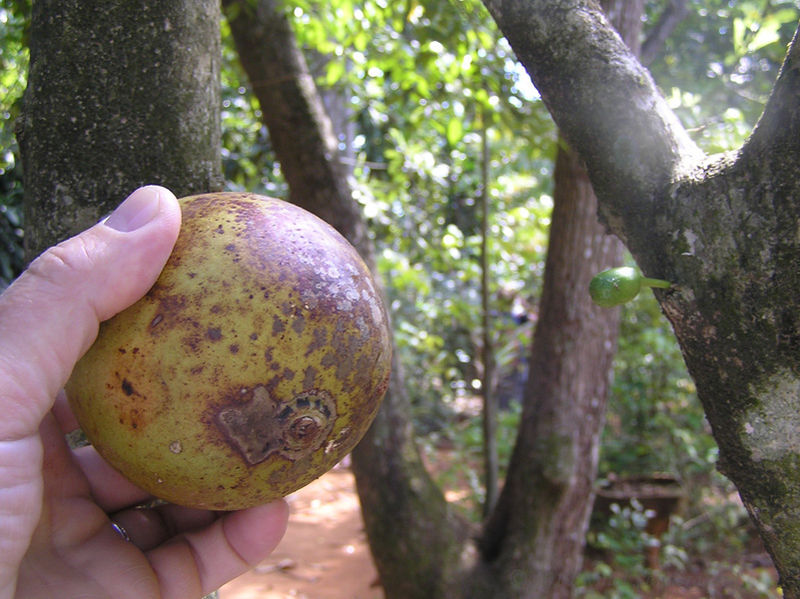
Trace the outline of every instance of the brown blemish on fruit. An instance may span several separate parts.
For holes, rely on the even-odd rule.
[[[131,383],[127,379],[123,378],[121,385],[122,390],[125,395],[130,396],[134,394],[134,389]]]
[[[160,325],[159,330],[166,325],[172,326],[180,325],[182,315],[185,311],[187,306],[187,299],[185,295],[179,294],[175,294],[171,285],[159,285],[158,283],[149,291],[147,296],[158,302],[157,311],[156,315],[152,320],[150,324],[151,332],[156,333],[159,331],[152,331],[156,326]]]
[[[307,389],[310,388],[314,388],[317,371],[317,369],[312,366],[307,366],[304,372],[304,376],[303,387]]]
[[[276,453],[289,460],[294,461],[309,455],[324,445],[336,419],[335,403],[327,392],[313,390],[301,393],[286,402],[275,402],[265,386],[260,385],[245,393],[251,395],[250,401],[234,406],[229,406],[220,411],[217,418],[219,426],[227,439],[243,457],[248,465],[254,466]]]
[[[337,415],[335,401],[328,393],[320,390],[309,390],[296,396],[281,406],[277,416],[281,423],[282,443],[280,454],[291,460],[298,460],[320,449],[325,443],[333,428]]]
[[[216,341],[221,340],[222,336],[220,328],[216,327],[209,327],[206,332],[206,337],[212,341]]]
[[[263,461],[277,449],[277,436],[276,425],[273,415],[277,407],[270,397],[265,387],[260,386],[253,389],[251,401],[239,407],[230,407],[223,410],[219,413],[219,422],[223,431],[234,446],[243,456],[249,465],[254,465]]]
[[[304,357],[308,357],[312,353],[318,349],[324,347],[327,337],[327,329],[323,327],[316,327],[312,332],[312,340],[308,345]]]
[[[293,421],[289,426],[288,435],[291,439],[293,443],[299,446],[303,446],[312,443],[317,437],[319,433],[320,427],[319,423],[313,418],[309,416],[303,416]]]
[[[281,319],[277,315],[273,316],[272,331],[272,336],[277,336],[285,331],[285,325],[282,319]]]
[[[337,450],[347,439],[351,433],[352,428],[348,426],[343,428],[336,437],[328,442],[325,447],[324,452],[327,454]]]
[[[292,328],[298,335],[302,334],[305,327],[305,319],[302,314],[297,314],[294,319],[292,324]]]

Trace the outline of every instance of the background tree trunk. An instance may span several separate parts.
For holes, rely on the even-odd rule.
[[[558,148],[554,177],[554,208],[537,326],[532,346],[522,420],[504,488],[498,506],[487,523],[480,544],[483,561],[493,570],[485,596],[571,598],[575,579],[582,566],[586,532],[593,503],[599,445],[619,326],[619,310],[600,309],[588,298],[588,283],[597,272],[621,262],[623,245],[617,238],[607,235],[597,219],[597,200],[580,158],[563,142]],[[604,10],[636,54],[640,46],[643,1],[606,0]]]
[[[600,211],[612,230],[621,236],[647,275],[672,280],[673,288],[656,294],[673,326],[720,451],[719,467],[735,484],[776,565],[785,598],[800,598],[800,446],[797,442],[800,407],[800,280],[797,266],[800,259],[800,200],[800,27],[795,34],[771,96],[753,135],[738,153],[708,158],[701,154],[668,108],[648,74],[615,36],[592,2],[573,0],[558,3],[515,0],[484,0],[537,86],[557,123],[582,155],[600,200]]]
[[[567,147],[559,148],[555,171],[554,205],[539,317],[532,347],[522,420],[503,492],[481,540],[482,559],[494,570],[497,578],[487,577],[493,597],[527,597],[570,598],[575,578],[580,571],[588,521],[592,507],[599,445],[619,323],[619,309],[602,309],[592,304],[587,291],[592,275],[621,261],[621,242],[605,234],[596,218],[597,201],[579,157]]]
[[[442,596],[451,581],[469,530],[454,514],[424,467],[414,440],[410,419],[410,407],[396,353],[390,385],[381,409],[367,434],[351,455],[369,542],[387,596],[405,599]],[[257,98],[283,173],[290,187],[290,200],[330,222],[356,247],[374,273],[374,249],[359,207],[353,198],[346,176],[347,169],[339,162],[334,130],[281,5],[273,0],[259,0],[256,4],[243,0],[223,0],[223,7],[229,22],[240,60]]]
[[[18,137],[24,168],[26,253],[29,260],[49,246],[95,223],[139,185],[150,183],[166,185],[179,196],[221,187],[219,114],[220,100],[219,6],[217,2],[178,0],[144,3],[114,1],[42,0],[34,1],[30,33],[30,71]]]
[[[620,259],[620,243],[602,233],[596,218],[596,202],[584,170],[573,153],[562,151],[558,159],[555,210],[541,319],[531,361],[531,385],[509,488],[485,535],[482,557],[476,552],[469,527],[457,519],[423,467],[415,445],[401,373],[395,368],[392,384],[377,419],[352,456],[370,545],[387,598],[488,597],[568,596],[579,564],[591,502],[597,447],[618,320],[617,310],[603,311],[591,305],[587,290],[590,277]],[[360,251],[369,263],[374,265],[372,245],[340,164],[330,123],[283,11],[275,0],[261,0],[254,5],[242,0],[224,0],[223,4],[242,63],[261,106],[263,118],[290,189],[291,200],[332,222]],[[631,18],[633,40],[638,38],[641,14],[618,13]],[[520,553],[536,559],[518,559]]]

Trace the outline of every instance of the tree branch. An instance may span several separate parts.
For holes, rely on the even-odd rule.
[[[520,60],[525,66],[563,135],[584,159],[600,203],[600,214],[610,228],[627,242],[630,230],[645,225],[655,212],[654,204],[663,189],[702,156],[658,91],[649,73],[636,59],[609,23],[598,5],[587,0],[483,0]]]
[[[642,64],[649,65],[662,50],[666,41],[678,25],[687,15],[689,11],[688,9],[687,0],[669,0],[669,4],[662,13],[659,19],[652,28],[648,36],[642,44],[640,58]]]
[[[671,322],[720,451],[719,467],[735,484],[776,565],[785,597],[800,599],[800,484],[800,460],[792,420],[797,414],[800,274],[797,268],[800,245],[796,229],[800,218],[800,33],[796,33],[761,120],[741,151],[705,160],[660,97],[645,69],[627,53],[590,0],[484,0],[532,77],[558,125],[583,156],[608,223],[621,236],[639,263],[674,283],[669,291],[657,293],[663,310]]]
[[[764,155],[771,155],[781,162],[786,159],[796,162],[800,149],[800,85],[800,24],[798,24],[777,79],[763,113],[752,134],[742,150],[742,160],[763,160]]]

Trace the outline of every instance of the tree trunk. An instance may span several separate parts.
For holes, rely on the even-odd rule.
[[[593,500],[600,433],[604,419],[608,384],[615,350],[619,319],[619,309],[605,310],[592,304],[587,291],[592,275],[621,261],[621,243],[603,232],[596,217],[596,199],[579,158],[565,147],[558,150],[555,173],[554,207],[539,316],[530,357],[528,381],[521,423],[506,482],[497,507],[488,522],[481,541],[482,559],[495,573],[485,579],[489,584],[487,597],[546,597],[556,599],[571,597],[574,579],[581,569],[586,530]]]
[[[720,450],[719,468],[734,482],[776,565],[785,598],[800,598],[800,445],[797,440],[800,417],[800,233],[800,68],[800,28],[796,32],[766,108],[750,139],[738,153],[705,159],[689,139],[655,87],[648,73],[621,44],[592,2],[587,1],[485,0],[560,126],[583,157],[600,200],[600,211],[611,229],[622,237],[646,274],[673,281],[673,288],[656,294],[673,326]]]
[[[481,293],[481,358],[482,366],[481,387],[483,404],[482,409],[483,457],[485,497],[483,504],[483,517],[486,518],[495,508],[499,493],[499,461],[497,441],[497,423],[498,401],[495,389],[495,368],[494,345],[492,341],[491,318],[490,283],[491,266],[489,252],[490,213],[489,174],[489,165],[491,158],[489,146],[487,125],[484,118],[481,118],[481,183],[480,202],[481,208],[480,237],[481,243],[479,256],[481,277],[480,287]]]
[[[179,196],[221,188],[219,108],[220,100],[219,2],[211,0],[162,0],[158,2],[36,0],[34,4],[30,32],[30,68],[22,115],[17,132],[24,169],[26,254],[29,261],[46,248],[96,223],[137,187],[149,183],[163,184]]]
[[[395,354],[390,386],[380,411],[367,434],[351,455],[369,542],[387,598],[441,597],[452,579],[469,529],[454,514],[424,467],[414,440],[410,419],[410,407],[398,361]],[[358,205],[354,200],[346,176],[346,168],[340,163],[332,126],[280,3],[273,0],[223,0],[223,8],[228,19],[240,59],[257,98],[283,173],[290,187],[290,200],[330,222],[356,247],[374,272],[374,250]]]
[[[42,0],[34,1],[30,35],[30,71],[18,136],[24,169],[26,258],[32,259],[45,248],[93,224],[139,186],[150,182],[165,185],[179,195],[218,189],[221,183],[220,164],[219,8],[217,2],[178,0],[143,3],[116,1]]]
[[[554,205],[539,317],[533,342],[521,425],[499,504],[486,525],[480,544],[484,563],[490,567],[494,575],[483,579],[489,583],[485,597],[542,597],[566,599],[572,596],[575,577],[581,571],[586,532],[593,503],[599,445],[619,325],[619,310],[600,309],[591,302],[587,292],[590,279],[598,272],[621,262],[622,244],[617,238],[606,235],[597,218],[597,200],[581,160],[566,144],[560,143],[554,172]],[[603,8],[635,53],[639,51],[643,0],[606,0]],[[480,586],[474,579],[469,585]]]
[[[548,321],[537,334],[531,361],[535,385],[531,386],[510,485],[484,537],[482,556],[476,549],[468,526],[457,519],[422,465],[414,440],[400,371],[395,369],[390,390],[374,425],[352,456],[369,542],[387,598],[516,597],[541,596],[548,588],[567,597],[580,559],[591,500],[598,439],[617,325],[617,311],[602,311],[590,304],[587,289],[592,275],[619,260],[619,244],[599,230],[594,197],[586,175],[573,153],[561,152],[557,169],[557,201],[542,317]],[[285,16],[273,0],[261,0],[254,5],[242,0],[223,1],[241,61],[258,99],[278,158],[291,190],[291,200],[332,222],[374,264],[371,244],[339,163],[332,129]],[[545,467],[549,461],[566,469],[561,473]],[[530,552],[537,560],[521,559],[517,556]]]

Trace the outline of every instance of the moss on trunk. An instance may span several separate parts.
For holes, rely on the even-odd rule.
[[[29,260],[49,246],[89,226],[114,207],[137,186],[150,183],[164,184],[179,195],[217,189],[221,186],[219,114],[220,95],[219,9],[218,2],[178,0],[143,3],[67,0],[41,0],[34,3],[30,35],[30,72],[18,132],[25,178],[26,253]]]

